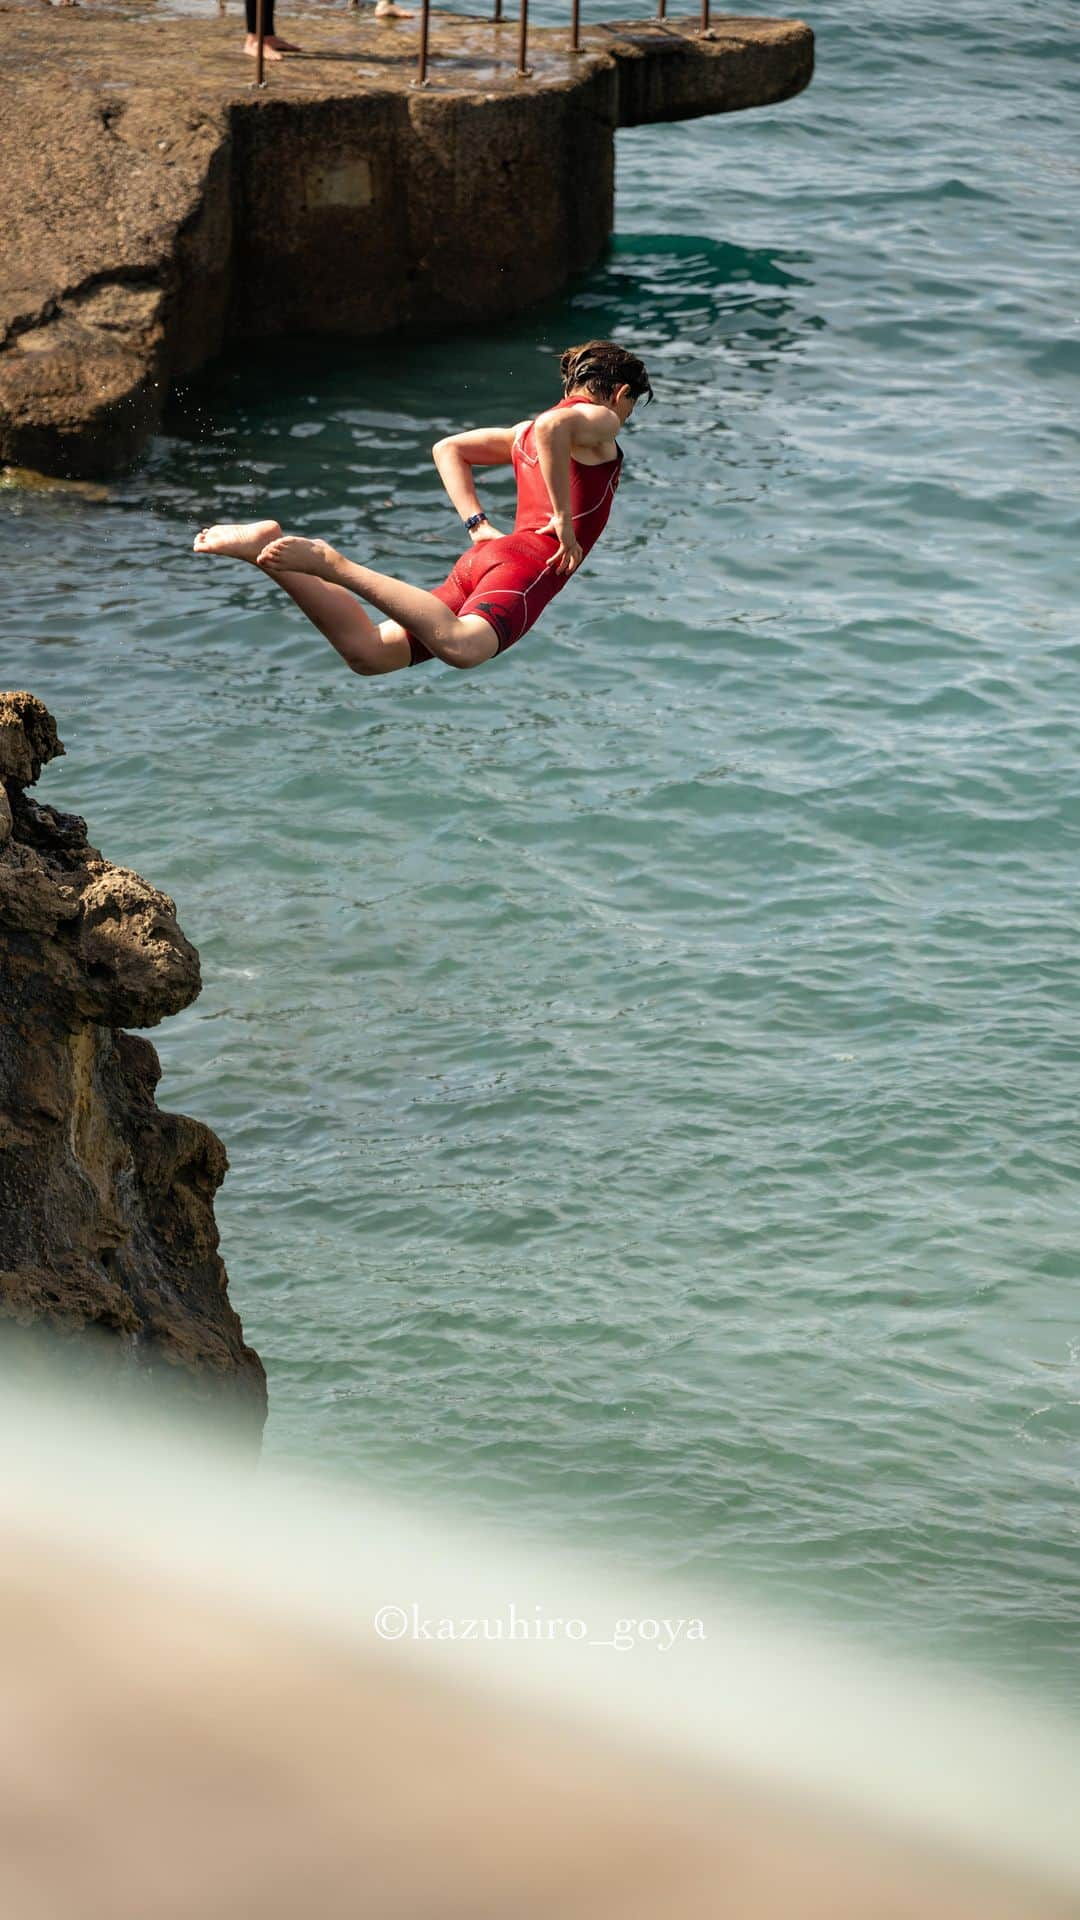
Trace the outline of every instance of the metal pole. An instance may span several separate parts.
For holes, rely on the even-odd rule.
[[[494,9],[493,18],[496,23],[501,23],[503,16],[503,0],[494,0]]]
[[[658,0],[657,18],[663,20],[666,15],[666,0]]]
[[[528,0],[520,0],[519,40],[517,73],[519,77],[528,77],[530,70],[527,66]]]
[[[571,52],[581,52],[580,31],[580,0],[572,0],[571,21]]]
[[[701,10],[700,29],[703,33],[709,29],[710,21],[710,0],[701,0]]]
[[[257,45],[255,86],[261,88],[264,84],[264,0],[256,0],[256,25]]]
[[[421,21],[417,69],[414,84],[422,86],[427,85],[427,75],[430,11],[430,0],[422,0]]]

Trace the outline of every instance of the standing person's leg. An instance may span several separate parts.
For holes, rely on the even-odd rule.
[[[411,649],[404,631],[390,620],[381,628],[373,622],[350,591],[307,574],[260,570],[282,587],[353,671],[366,676],[389,672],[411,665]],[[243,560],[255,566],[260,551],[269,542],[281,536],[281,528],[274,520],[237,525],[217,525],[201,532],[193,543],[196,552]]]
[[[264,57],[272,61],[280,59],[284,53],[302,51],[299,47],[276,35],[274,28],[274,0],[264,0],[263,13],[264,43]],[[253,57],[257,55],[257,0],[245,0],[245,6],[247,34],[245,44],[245,53]]]

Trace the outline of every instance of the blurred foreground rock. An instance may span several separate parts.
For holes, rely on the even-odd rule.
[[[113,866],[88,844],[84,821],[37,804],[24,792],[62,749],[51,714],[28,692],[0,695],[0,1331],[108,1336],[120,1364],[177,1388],[179,1399],[235,1414],[257,1436],[265,1416],[265,1373],[229,1303],[212,1201],[227,1168],[225,1149],[210,1129],[188,1117],[162,1113],[153,1097],[161,1066],[150,1042],[119,1030],[127,1025],[152,1026],[191,1003],[200,990],[199,957],[178,926],[173,902],[133,872]]]
[[[847,1824],[763,1785],[685,1766],[640,1738],[617,1746],[594,1729],[426,1674],[390,1650],[361,1652],[321,1626],[219,1595],[215,1568],[178,1583],[2,1525],[0,1536],[0,1904],[20,1920],[299,1920],[467,1920],[970,1920],[1065,1920],[1077,1910],[1068,1895],[1025,1885],[998,1871]]]
[[[0,1359],[0,1910],[6,1920],[513,1920],[1070,1920],[1080,1906],[1080,1721],[1057,1705],[1017,1696],[997,1677],[916,1667],[893,1647],[876,1653],[726,1593],[651,1582],[625,1551],[615,1562],[566,1554],[552,1537],[528,1541],[506,1520],[484,1533],[448,1504],[410,1508],[349,1481],[250,1467],[212,1439],[151,1431],[142,1418],[73,1396],[65,1370],[26,1389]],[[645,1628],[673,1615],[702,1629],[660,1639]]]

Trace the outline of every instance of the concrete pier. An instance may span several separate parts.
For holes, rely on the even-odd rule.
[[[517,77],[517,24],[433,14],[429,84],[415,87],[416,23],[379,23],[365,13],[290,6],[288,24],[305,53],[268,68],[266,89],[253,88],[254,63],[242,56],[242,19],[160,18],[150,7],[9,12],[0,61],[6,107],[0,163],[8,225],[0,275],[0,463],[71,477],[104,477],[130,464],[156,426],[171,383],[205,365],[229,339],[309,332],[357,338],[495,322],[553,293],[600,256],[613,225],[614,133],[620,127],[772,105],[801,91],[812,77],[813,34],[801,21],[717,17],[706,35],[686,18],[586,27],[582,53],[571,52],[568,29],[533,29],[527,80]]]

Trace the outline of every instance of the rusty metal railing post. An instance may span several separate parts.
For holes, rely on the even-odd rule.
[[[582,51],[580,36],[580,0],[572,0],[571,17],[571,52],[578,53]]]
[[[666,0],[658,0],[657,15],[658,19],[663,20],[666,16]]]
[[[503,0],[494,0],[494,6],[493,19],[495,23],[501,23],[503,18]]]
[[[527,63],[528,9],[528,0],[520,0],[520,10],[517,77],[528,77],[530,73]]]
[[[422,0],[421,19],[416,75],[413,83],[421,87],[428,84],[427,75],[430,15],[430,0]]]
[[[708,31],[710,24],[710,0],[701,0],[700,32]]]
[[[256,36],[257,38],[255,87],[260,88],[264,86],[264,49],[265,33],[264,0],[256,0]]]

